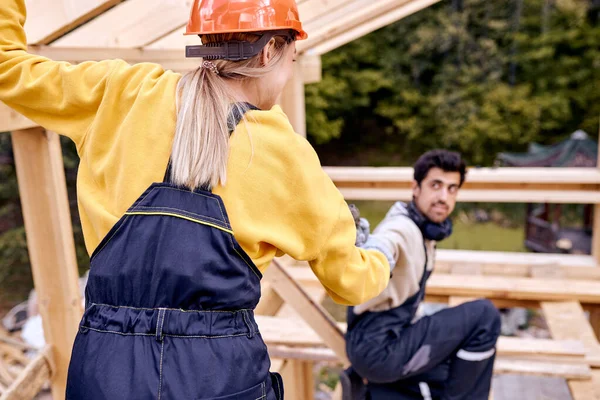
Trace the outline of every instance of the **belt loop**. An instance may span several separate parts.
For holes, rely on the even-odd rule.
[[[163,328],[165,317],[166,311],[167,310],[163,308],[159,308],[157,320],[156,333],[156,339],[158,342],[162,342],[163,338]]]
[[[249,315],[249,311],[247,310],[242,310],[241,312],[245,323],[249,331],[247,336],[249,337],[247,338],[252,338],[257,332],[257,327],[252,323],[253,317]]]

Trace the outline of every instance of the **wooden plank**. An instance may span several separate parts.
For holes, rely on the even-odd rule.
[[[302,69],[303,70],[301,63],[296,63],[294,63],[294,70],[293,75],[284,88],[281,96],[280,103],[281,107],[288,117],[290,122],[296,133],[306,138],[306,122],[305,99],[305,92]]]
[[[29,44],[47,44],[58,38],[64,34],[94,18],[123,0],[58,0],[54,1],[42,0],[26,0],[28,14],[25,28]]]
[[[279,345],[269,345],[268,348],[270,356],[272,357],[284,359],[296,359],[317,362],[326,362],[339,363],[339,358],[330,349],[317,347],[295,347]]]
[[[539,308],[539,302],[534,300],[503,299],[491,298],[489,300],[498,308],[511,308],[515,307],[526,308]],[[425,299],[426,302],[442,304],[448,304],[450,297],[454,296],[442,295],[434,295],[426,294]]]
[[[563,340],[572,339],[581,341],[586,349],[588,362],[594,366],[600,367],[600,346],[592,328],[586,318],[583,309],[579,303],[575,301],[570,301],[566,302],[544,302],[540,304],[543,311],[546,322],[554,339]]]
[[[334,14],[350,1],[346,0],[308,0],[301,2],[297,2],[300,17],[303,22],[303,24],[307,26],[323,15],[329,15]]]
[[[255,310],[255,314],[260,315],[273,315],[277,314],[284,304],[283,300],[272,288],[269,282],[263,280],[261,284],[261,297],[257,306]]]
[[[597,339],[600,337],[600,307],[599,307],[595,305],[588,305],[587,310],[589,313],[589,321],[590,325],[592,328]]]
[[[436,272],[429,279],[427,286],[428,296],[452,296],[497,299],[504,299],[534,301],[570,300],[575,299],[579,301],[594,304],[600,303],[600,287],[596,282],[579,280],[555,280],[551,279],[543,280],[528,278],[520,278],[489,276],[473,276],[440,274]],[[297,281],[304,285],[319,284],[309,268],[295,267],[289,267],[285,270]]]
[[[509,359],[499,355],[495,362],[494,369],[494,374],[507,374],[516,373],[531,376],[541,376],[565,378],[590,382],[591,373],[589,367],[584,363],[561,363],[556,360],[547,362],[528,359],[527,358],[521,359],[517,358]],[[301,359],[305,356],[307,360],[315,361],[318,360],[324,362],[333,362],[337,357],[330,349],[316,348],[289,348],[289,352],[282,352],[286,356]],[[269,345],[269,349],[273,348]]]
[[[593,221],[592,244],[592,255],[598,264],[600,265],[600,204],[595,204],[594,207]],[[600,158],[597,161],[597,167],[595,171],[600,172]],[[600,140],[598,144],[600,150]],[[600,153],[597,155],[600,157]]]
[[[497,352],[499,356],[535,360],[555,360],[561,363],[583,363],[587,351],[579,340],[559,340],[500,337],[497,344]],[[256,316],[256,320],[261,332],[264,341],[272,348],[276,348],[281,351],[276,357],[281,357],[286,346],[317,348],[325,345],[323,339],[301,319],[263,316]],[[342,333],[346,328],[345,324],[337,323]]]
[[[520,265],[484,263],[495,260],[482,260],[481,264],[473,262],[469,263],[457,264],[436,260],[435,269],[435,273],[462,275],[489,275],[511,277],[527,277],[541,279],[559,279],[600,280],[600,268],[592,268],[575,266],[545,265],[534,265],[522,264]]]
[[[267,270],[264,277],[269,281],[280,296],[289,304],[294,307],[295,310],[301,317],[323,340],[336,354],[346,364],[348,363],[345,351],[345,340],[342,332],[328,313],[320,305],[310,298],[302,288],[277,261],[273,261],[271,266]]]
[[[561,340],[539,339],[508,337],[503,336],[499,338],[497,345],[497,351],[499,355],[517,355],[527,359],[527,356],[546,355],[578,359],[581,363],[586,354],[586,350],[580,341],[576,340]]]
[[[126,48],[72,48],[48,46],[30,46],[29,50],[32,54],[36,54],[57,61],[66,61],[75,64],[87,61],[98,61],[110,59],[121,59],[131,64],[150,62],[160,64],[164,69],[171,70],[178,72],[184,72],[198,67],[198,60],[191,58],[185,58],[185,48],[167,51],[163,50],[140,49]]]
[[[508,252],[463,250],[440,249],[436,253],[436,271],[441,272],[440,268],[444,268],[444,273],[450,273],[451,265],[468,265],[473,264],[483,266],[482,275],[505,275],[506,269],[510,269],[509,275],[532,276],[531,268],[538,267],[561,267],[563,276],[571,278],[579,276],[583,279],[597,279],[599,273],[595,261],[590,255],[574,255]],[[518,268],[526,268],[527,271],[519,272]]]
[[[277,372],[281,371],[285,363],[285,360],[272,357],[271,358],[271,364],[270,371],[273,372]]]
[[[318,347],[326,346],[323,338],[316,333],[306,322],[299,318],[291,318],[273,317],[256,315],[255,318],[264,341],[269,345],[284,345],[306,347]]]
[[[285,400],[314,400],[314,379],[312,369],[312,364],[297,360],[291,359],[286,361],[286,365],[282,373],[285,389]]]
[[[525,203],[527,202],[536,203],[584,204],[600,203],[600,192],[571,190],[559,191],[525,190],[478,190],[462,189],[459,193],[457,199],[460,202],[482,202],[505,203]],[[409,189],[368,189],[340,188],[340,191],[344,196],[346,200],[350,200],[409,201],[412,197],[412,191]]]
[[[600,286],[597,282],[576,280],[539,280],[531,278],[513,278],[490,276],[465,276],[438,274],[434,273],[429,279],[427,285],[428,294],[437,295],[472,297],[483,297],[493,299],[509,299],[543,301],[576,300],[583,302],[594,304],[600,303]]]
[[[52,353],[49,346],[47,346],[38,353],[38,354],[27,366],[21,374],[0,398],[0,400],[32,400],[40,391],[45,383],[49,380],[51,375]]]
[[[83,48],[98,47],[121,48],[131,48],[140,47],[153,42],[187,23],[191,7],[191,1],[187,0],[128,0],[116,6],[84,25],[70,32],[54,42],[52,46],[63,47]]]
[[[315,303],[322,304],[324,299],[327,295],[323,287],[319,285],[307,285],[303,286],[303,289],[306,293]],[[299,317],[294,308],[294,307],[288,304],[284,304],[277,314],[277,316],[287,318],[299,318]]]
[[[73,343],[81,316],[83,312],[78,284],[78,274],[72,228],[59,137],[54,133],[35,128],[30,130],[13,132],[12,140],[29,253],[40,313],[42,317],[46,343],[52,346],[53,356],[56,366],[52,379],[52,389],[54,398],[64,398],[67,372]]]
[[[368,21],[360,20],[360,15],[355,16],[361,21],[354,28],[338,34],[331,34],[325,31],[319,38],[319,43],[310,47],[303,48],[303,51],[309,51],[315,54],[322,55],[338,48],[350,42],[411,15],[440,1],[441,0],[415,0],[399,6],[389,11],[385,11],[378,16]]]
[[[298,52],[303,52],[314,48],[319,44],[328,39],[335,37],[348,31],[361,24],[377,18],[382,15],[390,13],[394,10],[406,4],[410,4],[423,0],[380,0],[376,2],[368,0],[356,0],[352,1],[348,1],[341,7],[330,13],[321,13],[315,18],[304,24],[308,35],[308,39],[297,43]]]
[[[600,170],[589,168],[520,168],[503,167],[501,168],[469,168],[465,185],[477,183],[493,183],[500,184],[504,183],[523,184],[543,183],[548,184],[600,184]],[[412,182],[414,171],[411,167],[326,167],[324,169],[334,182]]]
[[[304,85],[308,84],[320,82],[322,79],[322,65],[321,56],[312,54],[303,54],[302,56],[298,56],[298,60],[301,65],[301,70],[302,78]]]
[[[568,381],[568,386],[570,390],[571,396],[573,400],[600,400],[600,396],[597,390],[597,385],[593,377],[592,380],[585,381],[579,380],[574,380]]]
[[[587,380],[591,379],[591,371],[588,365],[582,364],[561,364],[554,362],[511,360],[505,360],[500,357],[495,360],[494,369],[495,374],[515,373],[525,375],[543,376],[552,377],[562,377],[566,379],[581,380]]]
[[[20,114],[6,106],[4,103],[0,102],[0,132],[7,132],[27,129],[36,127],[39,125],[26,118]]]
[[[455,307],[462,304],[476,300],[478,298],[470,297],[450,296],[448,300],[448,306],[451,307]]]

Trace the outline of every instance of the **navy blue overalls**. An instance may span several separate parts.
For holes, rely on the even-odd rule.
[[[86,309],[74,344],[67,385],[67,399],[72,400],[235,400],[283,400],[283,388],[280,375],[269,373],[270,362],[266,347],[258,331],[253,312],[259,300],[261,274],[234,237],[222,199],[206,190],[189,191],[168,183],[153,183],[139,198],[110,231],[93,254],[86,292]]]
[[[493,304],[487,300],[477,300],[424,317],[413,323],[419,305],[425,297],[426,282],[432,271],[427,271],[427,260],[418,291],[400,306],[383,312],[368,312],[358,315],[354,314],[352,306],[348,311],[347,353],[353,367],[345,373],[344,400],[420,400],[440,399],[447,400],[488,400],[495,355],[494,348],[500,332],[500,320],[499,313]],[[369,382],[366,388],[362,386],[362,377]],[[354,390],[346,390],[351,383]]]

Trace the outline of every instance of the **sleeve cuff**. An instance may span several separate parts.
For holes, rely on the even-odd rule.
[[[382,253],[387,259],[389,263],[390,269],[390,273],[394,269],[396,262],[393,252],[390,251],[383,241],[379,240],[376,236],[370,235],[367,240],[363,246],[360,246],[364,249],[371,250],[376,250]]]

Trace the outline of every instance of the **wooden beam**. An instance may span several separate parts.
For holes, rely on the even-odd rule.
[[[411,15],[440,1],[441,0],[417,0],[412,1],[388,11],[385,11],[378,16],[368,21],[360,20],[360,16],[357,16],[360,22],[353,28],[337,34],[326,34],[319,36],[317,44],[310,44],[301,50],[315,54],[322,55],[338,48],[350,42]]]
[[[459,193],[458,200],[472,202],[518,202],[595,203],[600,200],[600,171],[595,169],[571,168],[544,169],[540,168],[500,168],[496,169],[485,168],[481,169],[469,169],[467,180]],[[413,194],[410,187],[413,178],[413,168],[389,167],[385,168],[363,167],[325,167],[324,169],[348,200],[409,200]]]
[[[595,203],[593,209],[593,217],[592,240],[592,255],[598,264],[600,265],[600,203]]]
[[[81,316],[83,312],[78,282],[78,273],[75,254],[75,249],[59,138],[57,134],[35,128],[29,130],[12,132],[12,140],[30,260],[46,342],[52,347],[56,369],[52,379],[52,390],[55,399],[64,398],[67,373],[73,343]]]
[[[301,2],[297,2],[300,18],[305,28],[320,17],[326,15],[337,14],[342,7],[353,1],[353,0],[308,0]],[[312,34],[308,32],[310,36]]]
[[[26,118],[20,114],[6,106],[4,103],[0,102],[0,132],[8,132],[22,130],[36,127],[39,125]]]
[[[442,249],[437,251],[436,255],[435,274],[490,276],[510,278],[528,278],[547,279],[554,281],[561,279],[566,279],[578,281],[595,281],[600,280],[600,268],[596,268],[593,260],[590,256],[500,252],[484,251],[454,250]],[[319,282],[305,262],[300,262],[285,260],[284,264],[292,275],[303,284],[305,288],[315,285],[320,286]]]
[[[572,267],[592,270],[596,267],[596,263],[591,256],[587,255],[555,254],[531,253],[506,252],[492,251],[461,250],[441,249],[436,251],[436,263],[453,264],[479,264],[493,266],[500,268],[525,266],[529,267],[540,266],[556,266],[568,268]]]
[[[147,62],[151,62],[161,64],[163,68],[173,70],[179,72],[189,70],[198,67],[198,59],[185,59],[185,49],[180,49],[168,51],[160,50],[152,50],[125,48],[107,48],[89,47],[84,49],[80,48],[55,47],[51,46],[32,46],[28,49],[32,54],[36,54],[57,61],[66,61],[75,64],[87,61],[99,61],[109,59],[121,59],[131,64]]]
[[[513,183],[518,184],[530,184],[534,183],[545,184],[591,184],[600,185],[600,170],[589,168],[519,168],[504,167],[500,168],[469,168],[467,173],[466,184],[480,183],[495,184]],[[414,169],[410,167],[327,167],[322,167],[334,182],[413,182]]]
[[[298,347],[278,345],[268,345],[269,355],[273,358],[282,359],[293,359],[306,360],[316,362],[324,362],[339,363],[339,358],[330,349],[321,347]]]
[[[596,369],[592,369],[592,379],[584,381],[578,380],[572,380],[568,381],[568,385],[570,389],[573,400],[600,400],[600,370]]]
[[[187,22],[192,2],[188,0],[128,0],[112,8],[88,23],[70,32],[54,42],[52,46],[65,47],[79,47],[83,48],[96,47],[123,48],[141,47],[154,42],[165,35],[169,34]]]
[[[288,117],[290,122],[296,133],[300,134],[301,136],[306,137],[306,123],[305,100],[305,90],[304,86],[302,62],[298,62],[294,64],[294,71],[293,76],[284,88],[280,103],[283,110]]]
[[[184,35],[185,31],[185,24],[182,25],[169,34],[166,35],[158,39],[151,43],[147,44],[144,48],[150,50],[173,50],[184,49],[188,45],[195,45],[200,44],[200,40],[197,36],[191,35],[192,36]]]
[[[457,296],[468,297],[482,297],[492,299],[508,299],[542,301],[560,301],[575,300],[586,303],[595,304],[600,304],[600,286],[597,282],[589,281],[552,279],[542,280],[530,278],[514,278],[491,276],[471,276],[438,274],[434,273],[429,279],[427,285],[427,292],[431,295]]]
[[[511,203],[550,203],[573,204],[588,204],[600,202],[600,192],[567,190],[563,191],[511,190],[477,190],[461,189],[458,194],[457,201],[462,202],[488,202]],[[367,189],[339,188],[346,200],[368,200],[391,201],[397,200],[408,201],[412,198],[412,191],[408,189]]]
[[[284,383],[285,399],[288,400],[314,400],[314,380],[312,368],[312,363],[303,362],[302,360],[294,359],[286,360],[285,368],[281,372]]]
[[[540,304],[543,311],[546,322],[554,339],[563,340],[580,340],[586,349],[588,357],[591,361],[592,365],[600,367],[600,345],[596,336],[591,326],[585,317],[583,309],[578,301],[570,301],[566,302],[544,302]]]
[[[305,29],[308,34],[308,39],[297,43],[297,48],[299,52],[304,52],[315,47],[318,44],[325,40],[336,36],[359,25],[393,10],[415,0],[380,0],[376,1],[366,0],[352,0],[347,2],[342,6],[329,13],[321,13],[315,18],[304,24]]]
[[[494,364],[494,374],[504,374],[513,373],[525,375],[556,377],[561,377],[566,379],[581,380],[587,380],[591,379],[591,371],[588,365],[582,364],[570,364],[572,363],[561,364],[554,362],[533,361],[523,360],[509,360],[498,358]]]
[[[302,288],[279,263],[278,261],[273,261],[271,265],[267,270],[264,277],[269,281],[280,296],[285,300],[287,304],[291,305],[300,316],[322,339],[336,354],[347,365],[345,349],[345,341],[343,333],[327,312],[317,303],[308,296]]]
[[[33,400],[50,378],[52,373],[51,367],[52,363],[52,352],[49,346],[45,346],[27,366],[25,369],[1,397],[0,400]]]
[[[302,78],[304,85],[308,84],[320,82],[322,79],[322,66],[321,57],[318,55],[305,54],[299,57],[299,61],[301,65],[301,70]]]
[[[94,18],[123,0],[58,0],[54,1],[42,0],[26,0],[26,4],[28,12],[27,18],[27,22],[25,27],[28,40],[30,44],[48,44],[75,28]]]
[[[581,306],[578,302],[569,302],[555,303],[545,302],[541,304],[546,322],[553,338],[562,339],[576,339],[581,341],[586,349],[590,359],[597,359],[600,354],[600,345],[592,328],[586,319]],[[592,381],[569,381],[568,383],[574,400],[595,400],[600,399],[600,370],[592,370]]]
[[[592,255],[596,261],[599,266],[600,264],[600,201],[594,205],[593,220],[592,243]],[[597,166],[596,171],[600,173],[600,158],[597,161]],[[600,156],[600,131],[598,141],[599,150],[598,157]]]
[[[542,361],[543,360],[554,360],[565,363],[583,363],[586,355],[586,349],[580,341],[572,338],[564,340],[505,337],[500,337],[497,344],[497,352],[499,356]],[[291,318],[256,316],[256,320],[265,343],[271,348],[275,349],[279,352],[275,357],[280,358],[286,350],[292,353],[301,348],[318,349],[325,345],[323,339],[318,335],[308,325],[298,318]],[[329,353],[315,352],[307,352],[315,357],[319,354],[329,358]],[[339,323],[340,330],[346,332],[346,324]]]
[[[270,282],[263,281],[261,284],[261,297],[255,311],[256,315],[264,315],[271,316],[277,314],[284,304],[283,300],[271,286]]]

